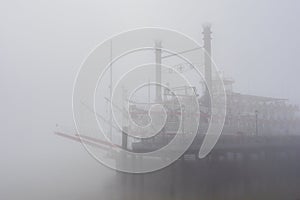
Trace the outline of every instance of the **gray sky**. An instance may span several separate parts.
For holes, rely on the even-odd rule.
[[[97,172],[105,169],[90,158],[80,145],[58,138],[52,134],[57,122],[72,129],[72,118],[71,101],[72,87],[78,68],[85,57],[96,45],[110,36],[129,29],[146,26],[154,26],[175,29],[192,37],[202,44],[201,23],[212,22],[213,38],[213,56],[216,63],[225,74],[236,80],[235,89],[239,92],[277,97],[288,98],[294,103],[300,103],[300,94],[297,87],[299,82],[300,23],[299,18],[300,2],[296,0],[280,1],[269,0],[255,1],[251,0],[235,1],[198,0],[190,1],[164,1],[160,0],[144,1],[138,0],[126,1],[122,0],[100,1],[75,1],[65,0],[55,1],[14,0],[10,1],[2,1],[0,5],[0,51],[1,125],[1,135],[0,159],[1,167],[0,196],[20,198],[17,194],[13,195],[11,190],[16,190],[25,197],[39,198],[41,194],[34,192],[36,188],[48,193],[58,190],[58,198],[76,191],[87,181],[91,186],[84,191],[87,195],[98,190],[103,181],[102,173]]]

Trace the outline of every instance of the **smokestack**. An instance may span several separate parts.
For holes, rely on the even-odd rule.
[[[209,91],[212,92],[212,78],[211,59],[211,39],[212,41],[211,34],[211,26],[210,24],[206,24],[204,25],[203,26],[203,32],[204,50],[205,48],[204,56],[205,74],[205,80],[207,85],[206,88],[206,95],[208,107],[210,113],[210,100]]]
[[[155,44],[155,50],[156,66],[156,85],[157,83],[156,88],[156,102],[161,102],[162,100],[162,96],[161,85],[158,85],[161,84],[161,59],[162,61],[161,54],[162,53],[161,50],[162,46],[161,45],[161,41],[156,41]]]
[[[206,52],[203,54],[205,54],[204,56],[205,74],[205,81],[206,79],[208,89],[211,91],[212,83],[212,78],[211,61],[211,39],[212,41],[211,34],[211,26],[208,24],[204,25],[203,26],[203,34],[204,48]]]

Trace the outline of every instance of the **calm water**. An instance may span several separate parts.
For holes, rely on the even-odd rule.
[[[156,200],[181,199],[187,200],[191,199],[218,200],[245,200],[249,199],[264,200],[268,199],[273,200],[281,199],[288,200],[296,200],[300,199],[300,160],[297,156],[291,159],[281,159],[231,162],[223,161],[212,163],[199,162],[196,164],[190,161],[183,163],[179,161],[171,166],[157,172],[143,175],[133,175],[117,173],[116,177],[109,183],[104,191],[105,199],[135,199]]]

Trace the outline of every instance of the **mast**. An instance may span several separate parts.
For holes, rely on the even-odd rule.
[[[113,81],[113,77],[112,62],[112,40],[110,40],[110,102],[112,103]],[[112,108],[113,107],[109,106],[109,127],[110,125],[109,130],[109,138],[111,141],[112,143]]]

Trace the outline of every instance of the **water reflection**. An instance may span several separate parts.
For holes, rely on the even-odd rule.
[[[220,161],[212,163],[208,163],[205,161],[186,161],[180,160],[168,167],[157,172],[141,175],[134,175],[117,173],[115,178],[109,184],[105,191],[105,199],[128,199],[159,200],[178,199],[191,200],[195,199],[216,200],[245,200],[250,199],[263,200],[270,199],[274,200],[278,199],[290,199],[295,200],[300,199],[300,159],[296,157],[292,159],[255,160],[234,162],[230,161]]]

